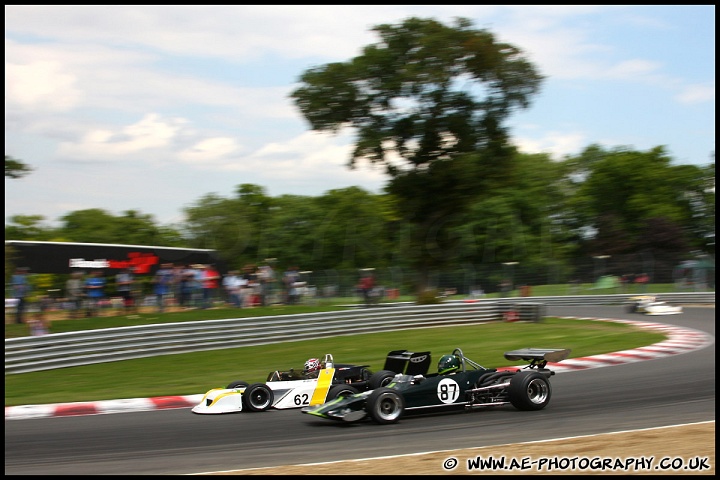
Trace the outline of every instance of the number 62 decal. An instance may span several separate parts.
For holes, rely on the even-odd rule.
[[[309,395],[305,393],[303,394],[299,394],[294,396],[294,404],[299,406],[300,405],[309,405]]]

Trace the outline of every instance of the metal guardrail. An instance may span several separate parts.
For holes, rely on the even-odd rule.
[[[499,321],[508,310],[518,311],[520,321],[538,321],[544,316],[546,305],[623,304],[631,295],[595,295],[580,297],[517,297],[492,300],[451,301],[436,305],[392,304],[389,308],[360,308],[347,311],[201,321],[116,328],[5,339],[5,374],[15,374],[92,364],[165,355],[297,341],[309,339],[426,327],[460,325]],[[656,295],[662,300],[672,303],[699,304],[715,304],[715,293]]]
[[[648,295],[655,296],[657,300],[666,302],[675,305],[691,305],[695,304],[704,305],[715,305],[715,292],[690,292],[668,293],[649,293],[614,294],[602,295],[553,296],[521,297],[511,297],[503,299],[499,299],[496,301],[510,301],[514,302],[525,301],[543,303],[548,306],[565,306],[610,305],[620,305],[626,303],[630,297],[642,295]]]

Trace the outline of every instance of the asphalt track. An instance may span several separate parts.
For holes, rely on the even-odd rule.
[[[655,327],[667,329],[673,340],[665,345],[620,354],[603,359],[572,359],[575,367],[557,368],[558,374],[552,378],[553,399],[547,408],[538,412],[520,412],[511,407],[444,415],[407,417],[395,425],[381,426],[370,423],[348,425],[325,421],[304,415],[297,410],[271,411],[261,413],[212,416],[193,415],[188,408],[168,400],[167,407],[133,410],[116,407],[118,414],[57,416],[48,411],[9,418],[6,408],[5,435],[5,474],[125,474],[181,474],[373,457],[533,441],[707,421],[715,419],[715,308],[687,307],[682,315],[649,317],[625,313],[620,306],[605,307],[549,307],[547,315],[607,319],[623,319],[653,323]]]

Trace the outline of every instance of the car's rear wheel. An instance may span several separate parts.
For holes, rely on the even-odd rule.
[[[341,385],[335,385],[330,388],[327,395],[327,401],[333,400],[337,398],[352,395],[359,393],[357,389],[353,386],[340,384]]]
[[[537,372],[519,372],[511,378],[508,393],[509,399],[512,405],[519,410],[540,410],[546,407],[550,400],[551,396],[551,388],[549,380],[543,375]]]
[[[382,370],[373,374],[368,381],[368,389],[374,389],[387,386],[392,380],[395,377],[396,373],[388,370]]]
[[[249,410],[254,411],[262,411],[266,410],[272,406],[274,399],[273,391],[265,384],[259,383],[248,386],[245,390],[242,396],[243,401]]]
[[[396,423],[401,417],[404,411],[405,405],[404,399],[400,393],[390,388],[384,387],[380,387],[372,391],[368,397],[367,404],[367,410],[371,418],[378,424],[387,424]]]
[[[229,384],[226,388],[229,389],[241,388],[249,386],[249,383],[244,381],[234,381]]]

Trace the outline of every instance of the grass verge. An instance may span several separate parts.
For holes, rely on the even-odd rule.
[[[223,387],[235,380],[254,382],[264,381],[269,372],[276,370],[300,369],[307,358],[332,354],[336,362],[369,365],[373,371],[381,370],[387,352],[398,349],[431,351],[435,360],[459,346],[466,356],[487,367],[523,365],[523,362],[508,362],[503,356],[504,351],[527,347],[546,348],[571,348],[571,358],[588,356],[641,347],[665,340],[664,335],[621,323],[549,317],[538,323],[496,323],[438,328],[423,328],[383,333],[340,336],[329,339],[308,340],[293,342],[291,332],[287,342],[264,346],[235,348],[106,363],[5,376],[5,406],[106,400],[111,399],[198,394],[215,387]]]

